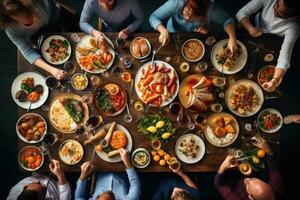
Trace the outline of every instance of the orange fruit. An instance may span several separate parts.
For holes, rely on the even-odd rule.
[[[257,156],[260,158],[264,158],[266,153],[264,150],[260,149],[257,151]]]
[[[158,155],[156,155],[153,157],[154,161],[159,161],[160,160],[160,156]]]
[[[152,149],[151,154],[153,156],[157,155],[157,153],[154,149],[153,151]]]
[[[164,158],[166,161],[170,161],[171,157],[169,154],[166,154],[164,157]]]
[[[162,149],[160,149],[156,152],[162,157],[165,155],[165,151]]]
[[[162,166],[166,165],[166,161],[163,159],[162,158],[159,162],[160,165]]]

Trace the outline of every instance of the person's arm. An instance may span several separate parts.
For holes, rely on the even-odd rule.
[[[214,185],[219,194],[222,198],[222,199],[227,200],[236,200],[240,199],[237,194],[232,191],[230,186],[226,184],[225,175],[224,173],[221,173],[218,171],[214,178]]]
[[[92,1],[90,0],[86,0],[82,10],[80,19],[79,24],[81,30],[87,33],[92,35],[92,32],[94,29],[91,25],[90,23],[93,17],[93,12]]]
[[[190,187],[198,190],[198,188],[194,182],[180,169],[178,170],[173,171],[182,178],[186,185],[188,185]]]
[[[53,159],[51,163],[49,164],[49,168],[52,173],[56,176],[58,180],[57,185],[58,183],[59,197],[62,200],[71,200],[71,190],[67,181],[65,177],[65,175],[62,169],[61,168],[59,161]]]
[[[64,75],[64,71],[54,67],[45,62],[41,57],[41,55],[34,50],[29,42],[24,37],[17,35],[14,34],[9,31],[6,31],[7,35],[10,39],[16,46],[21,53],[30,64],[33,64],[38,67],[46,71],[54,76],[58,79],[62,79]]]
[[[300,28],[298,27],[294,27],[285,32],[284,41],[283,41],[277,62],[274,75],[271,81],[264,83],[263,86],[267,91],[274,91],[278,85],[279,82],[283,77],[287,70],[290,66],[290,60],[292,55],[293,49],[294,46],[299,36],[300,32]]]
[[[138,200],[141,194],[141,186],[139,178],[134,168],[135,167],[131,167],[126,169],[127,175],[128,175],[129,183],[130,184],[128,193],[125,197],[125,199],[132,200]]]
[[[178,4],[177,0],[168,0],[167,2],[154,11],[151,15],[149,19],[150,24],[156,31],[158,27],[160,25],[162,25],[162,21],[168,19],[173,13],[177,11]]]
[[[78,179],[76,188],[75,193],[75,200],[83,200],[87,197],[85,195],[86,193],[87,177],[91,174],[94,167],[90,161],[87,161],[81,165],[81,173],[79,179]]]
[[[256,37],[261,35],[262,33],[259,29],[255,28],[255,26],[250,22],[249,17],[253,14],[257,12],[258,10],[264,6],[264,1],[262,0],[253,0],[248,3],[242,8],[240,9],[236,15],[236,18],[241,25],[248,31],[251,36]]]
[[[135,18],[135,19],[127,28],[129,32],[129,34],[130,34],[140,27],[144,20],[144,14],[142,9],[138,1],[136,0],[132,0],[131,2],[130,0],[131,6],[130,11],[131,9],[131,13]]]

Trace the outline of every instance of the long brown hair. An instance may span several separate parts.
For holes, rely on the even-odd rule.
[[[5,29],[9,27],[10,25],[14,23],[14,20],[9,16],[23,13],[29,15],[33,15],[35,12],[33,8],[33,4],[32,0],[1,0],[0,7],[0,27],[1,29]]]
[[[199,17],[201,22],[204,23],[205,23],[207,17],[208,9],[210,4],[210,0],[187,0],[185,6],[189,6],[192,10],[193,14]]]

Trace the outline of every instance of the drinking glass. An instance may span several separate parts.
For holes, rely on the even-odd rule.
[[[66,74],[70,75],[74,73],[76,68],[75,68],[74,64],[70,61],[66,61],[63,67],[63,69],[68,73]]]
[[[127,68],[131,68],[132,64],[132,59],[128,56],[124,55],[120,57],[120,61],[124,67],[124,68],[129,69]]]
[[[81,97],[81,100],[83,103],[90,104],[93,102],[93,95],[89,93],[84,95]]]
[[[206,119],[205,115],[201,113],[197,113],[194,118],[195,125],[201,125],[205,123]]]
[[[116,45],[118,48],[122,48],[121,49],[125,47],[126,43],[126,40],[120,37],[117,37],[115,43],[116,41]]]
[[[201,73],[205,72],[207,69],[208,68],[208,64],[204,61],[200,61],[197,65],[196,67],[197,69],[197,73],[199,71]]]
[[[213,112],[217,112],[218,113],[222,111],[223,110],[223,106],[221,104],[217,103],[212,103],[214,104],[211,104],[210,108]]]
[[[213,36],[209,36],[205,42],[208,46],[212,46],[216,41],[216,38]]]
[[[183,108],[181,104],[178,102],[172,102],[169,106],[169,110],[170,114],[175,115],[177,116],[183,112]]]
[[[91,82],[93,87],[95,87],[99,86],[101,81],[99,76],[95,75],[92,75],[91,78]]]
[[[191,120],[190,116],[186,113],[180,113],[177,118],[177,122],[180,123],[178,124],[184,127],[188,127],[191,122]]]
[[[80,38],[78,34],[76,33],[72,33],[70,37],[71,37],[72,41],[76,43],[79,42]]]

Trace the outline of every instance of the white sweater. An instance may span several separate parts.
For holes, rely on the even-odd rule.
[[[277,63],[277,67],[286,70],[289,68],[291,55],[292,55],[293,47],[300,33],[300,29],[299,25],[295,19],[284,19],[274,16],[274,5],[276,2],[276,0],[252,0],[242,8],[239,11],[236,15],[237,20],[240,22],[244,17],[248,17],[262,9],[262,11],[257,14],[255,18],[256,23],[256,27],[260,28],[264,33],[269,33],[284,37],[284,40],[282,45]]]

